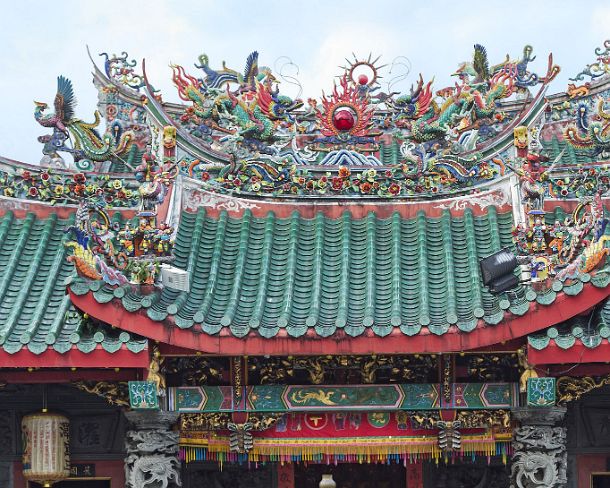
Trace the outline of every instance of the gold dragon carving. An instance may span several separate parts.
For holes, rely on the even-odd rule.
[[[565,405],[566,403],[578,400],[585,394],[593,390],[610,384],[610,374],[608,375],[597,379],[590,377],[576,377],[564,376],[559,378],[556,385],[558,401],[557,402],[558,405]]]

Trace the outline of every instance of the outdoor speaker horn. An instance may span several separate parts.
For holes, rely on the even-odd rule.
[[[493,294],[498,294],[516,287],[519,283],[518,277],[512,273],[510,273],[504,276],[503,276],[492,282],[489,286],[490,292]]]
[[[485,258],[480,261],[480,266],[484,285],[489,286],[494,281],[506,275],[511,275],[518,264],[515,255],[508,249],[506,248]]]

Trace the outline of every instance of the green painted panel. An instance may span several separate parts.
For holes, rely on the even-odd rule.
[[[527,403],[529,406],[540,407],[546,407],[555,405],[556,401],[556,379],[551,377],[540,377],[538,378],[529,378],[527,382]]]
[[[129,381],[128,383],[130,406],[132,409],[141,410],[158,410],[159,406],[156,383],[145,381]]]

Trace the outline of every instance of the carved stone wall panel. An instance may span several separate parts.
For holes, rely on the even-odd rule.
[[[125,426],[121,419],[121,413],[117,411],[115,412],[100,412],[94,415],[74,415],[70,417],[71,437],[71,449],[74,454],[91,454],[105,452],[120,451],[122,448]]]

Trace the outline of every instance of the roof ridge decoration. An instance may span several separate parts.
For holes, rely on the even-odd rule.
[[[147,152],[143,155],[141,164],[135,168],[135,177],[139,185],[137,192],[140,204],[137,214],[137,225],[127,221],[122,229],[117,222],[112,222],[107,211],[103,188],[92,195],[82,193],[74,225],[68,229],[71,239],[64,245],[73,251],[68,260],[74,263],[78,275],[91,280],[101,280],[111,285],[137,284],[154,285],[159,273],[161,264],[173,261],[172,255],[174,228],[164,223],[157,223],[157,206],[163,203],[169,191],[169,185],[178,172],[175,160],[175,131],[173,127],[169,127],[164,130],[157,150],[162,152],[162,162],[158,163],[153,154]]]
[[[123,166],[133,170],[134,163],[151,142],[151,134],[145,119],[145,114],[142,103],[134,103],[119,95],[119,91],[126,87],[132,96],[136,94],[136,100],[143,100],[137,91],[143,86],[143,77],[135,73],[136,60],[128,60],[127,52],[123,52],[121,56],[102,54],[105,58],[104,68],[108,79],[104,86],[98,86],[99,94],[99,103],[92,122],[87,122],[75,115],[76,103],[72,82],[61,74],[57,79],[57,92],[53,102],[54,110],[52,114],[47,114],[48,104],[41,102],[35,102],[34,118],[42,127],[52,128],[52,133],[39,136],[38,141],[43,144],[41,165],[63,168],[70,168],[82,171],[103,171],[108,169],[106,162],[111,162],[110,168],[118,166],[120,172]],[[66,162],[58,153],[65,152],[73,156],[74,164]],[[104,134],[100,134],[98,127],[103,117],[107,125]]]
[[[485,49],[477,43],[472,62],[463,62],[454,74],[459,80],[455,86],[433,91],[431,81],[425,84],[421,74],[416,87],[406,94],[391,91],[392,83],[388,84],[388,93],[381,92],[379,59],[349,59],[329,97],[323,93],[321,104],[310,98],[306,110],[298,110],[303,103],[280,94],[280,82],[268,68],[258,68],[258,52],[249,55],[244,76],[223,66],[221,70],[211,69],[207,56],[201,55],[199,67],[204,71],[204,77],[190,76],[182,66],[172,65],[173,79],[181,99],[191,103],[174,117],[178,130],[217,151],[228,153],[233,161],[218,173],[213,165],[201,160],[181,159],[183,171],[225,191],[255,194],[325,194],[375,194],[379,196],[406,196],[431,193],[453,193],[458,188],[488,181],[504,174],[504,161],[500,155],[480,153],[480,149],[500,135],[505,139],[511,135],[511,124],[544,99],[539,95],[559,71],[550,54],[545,77],[528,71],[528,65],[533,59],[531,46],[526,46],[521,59],[512,62],[509,57],[490,68]],[[391,180],[376,184],[365,177],[363,184],[334,178],[331,187],[329,174],[311,179],[305,166],[327,166],[331,173],[339,166],[387,166],[385,173]],[[502,103],[515,94],[518,110],[504,111]],[[538,95],[532,96],[528,89],[541,85]]]
[[[590,188],[587,195],[582,196],[571,216],[564,219],[552,221],[554,215],[545,211],[546,181],[554,166],[563,157],[563,150],[548,167],[543,167],[543,163],[549,162],[549,158],[532,150],[529,143],[527,127],[515,128],[515,143],[517,159],[522,166],[514,169],[520,180],[522,212],[513,232],[515,246],[522,263],[528,265],[534,286],[541,289],[554,287],[560,289],[562,285],[553,281],[563,283],[597,274],[607,274],[609,270],[603,269],[609,250],[606,243],[610,238],[606,233],[608,219],[605,215],[600,188],[595,186]]]

